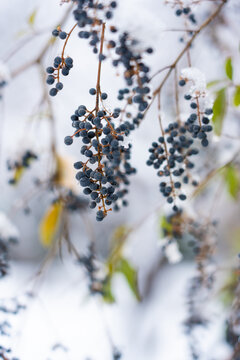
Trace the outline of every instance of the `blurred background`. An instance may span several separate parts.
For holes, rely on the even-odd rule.
[[[65,53],[74,59],[74,67],[64,81],[64,90],[51,100],[47,94],[49,90],[45,82],[45,68],[52,65],[54,57],[61,53],[62,43],[59,39],[50,44],[51,32],[60,22],[67,32],[74,24],[71,12],[66,15],[71,4],[59,4],[58,0],[14,0],[0,2],[0,78],[8,82],[1,90],[0,111],[0,235],[13,231],[20,240],[9,247],[10,265],[7,275],[0,280],[1,346],[13,349],[9,359],[69,359],[73,360],[144,359],[185,360],[192,359],[189,335],[184,325],[189,311],[188,291],[190,282],[197,270],[193,255],[186,245],[190,234],[183,232],[176,248],[164,254],[163,247],[171,232],[166,224],[171,214],[159,192],[159,179],[154,170],[146,165],[150,145],[160,134],[156,105],[152,106],[140,127],[130,135],[129,141],[132,145],[132,163],[138,173],[132,177],[128,196],[129,206],[116,213],[112,213],[101,223],[95,222],[95,215],[86,205],[84,196],[75,178],[75,171],[72,164],[80,159],[80,145],[76,140],[71,147],[64,146],[63,137],[72,134],[70,116],[79,105],[93,106],[88,90],[96,84],[97,61],[86,41],[79,39],[76,32],[71,36]],[[239,157],[240,135],[239,108],[232,106],[233,91],[240,82],[239,61],[239,26],[240,4],[238,0],[229,0],[220,14],[196,40],[191,50],[191,63],[205,74],[207,82],[226,80],[225,63],[227,58],[231,58],[235,78],[228,84],[226,112],[221,136],[213,135],[209,146],[200,157],[197,176],[203,184],[196,196],[190,196],[184,210],[185,217],[201,222],[202,231],[207,229],[204,221],[217,223],[215,238],[217,244],[213,262],[216,285],[206,303],[205,316],[209,321],[194,332],[194,342],[200,348],[199,360],[238,359],[231,356],[232,348],[226,341],[226,324],[236,284],[232,274],[238,263],[237,255],[240,249],[239,200]],[[162,0],[120,0],[111,22],[138,39],[140,48],[153,47],[155,54],[145,57],[152,74],[173,62],[183,46],[180,40],[184,24],[181,17],[176,17],[174,7]],[[45,184],[51,174],[58,171],[57,186],[69,188],[81,197],[80,211],[67,214],[68,235],[73,246],[61,238],[46,244],[41,235],[41,228],[59,189],[49,189]],[[111,282],[111,292],[114,296],[114,303],[89,291],[89,275],[75,251],[83,257],[88,255],[90,242],[95,243],[95,257],[100,269],[111,259],[112,249],[120,244],[121,254],[127,261],[128,275],[121,270],[115,273]],[[124,87],[124,81],[111,66],[111,61],[103,61],[101,88],[108,93],[109,108],[113,109],[118,105],[116,97],[119,88]],[[163,99],[165,124],[175,119],[174,95],[174,79],[165,85]],[[209,16],[221,1],[196,1],[192,8],[199,25]],[[22,157],[26,151],[32,151],[38,158],[31,161],[29,168],[17,170],[7,166]],[[213,172],[234,158],[234,186],[223,176]],[[162,74],[154,78],[151,85],[154,90],[162,78]],[[57,152],[58,164],[53,161],[52,146],[53,142]],[[184,57],[179,65],[179,71],[188,65]],[[183,117],[187,110],[182,100],[181,111]],[[208,89],[214,101],[217,90]],[[35,62],[47,47],[40,61]],[[19,304],[25,305],[27,309],[20,309]],[[13,312],[5,311],[5,306]]]

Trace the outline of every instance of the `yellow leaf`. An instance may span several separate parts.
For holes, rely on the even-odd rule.
[[[72,190],[76,190],[76,182],[74,181],[75,177],[75,173],[72,160],[66,157],[64,157],[57,155],[56,160],[56,173],[55,171],[54,181],[56,185],[62,186]]]
[[[28,24],[31,26],[33,26],[35,22],[35,20],[37,13],[37,9],[33,10],[33,11],[28,18]]]
[[[17,184],[21,178],[25,169],[22,165],[21,167],[18,167],[16,168],[13,176],[14,184]]]
[[[40,238],[41,242],[44,247],[50,247],[53,242],[59,228],[61,216],[63,208],[63,204],[61,202],[57,202],[53,204],[52,204],[45,214],[40,224]]]

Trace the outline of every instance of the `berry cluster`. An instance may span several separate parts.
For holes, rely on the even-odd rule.
[[[188,243],[191,248],[192,248],[195,255],[195,260],[197,265],[196,270],[196,275],[191,279],[188,290],[187,295],[188,317],[185,322],[185,328],[190,340],[190,347],[192,359],[199,359],[200,357],[198,347],[198,339],[194,336],[196,328],[200,326],[205,328],[208,323],[208,318],[206,315],[206,311],[203,311],[204,305],[207,301],[214,284],[216,267],[215,267],[213,255],[215,250],[216,242],[215,223],[213,222],[205,223],[207,222],[202,223],[191,218],[186,218],[186,223],[188,232],[192,239]]]
[[[55,87],[51,88],[49,92],[50,96],[56,96],[58,92],[59,91],[63,89],[63,84],[60,80],[60,70],[63,76],[68,76],[71,68],[73,67],[73,58],[69,57],[64,58],[64,56],[60,57],[61,56],[57,56],[54,60],[53,66],[47,67],[46,71],[48,75],[46,81],[48,85],[53,85],[56,81]]]
[[[124,135],[128,135],[132,125],[127,121],[116,127],[114,122],[119,116],[119,109],[115,109],[112,114],[106,111],[105,109],[96,111],[96,109],[90,111],[82,104],[71,117],[72,125],[76,130],[72,136],[67,136],[64,140],[66,145],[72,145],[74,137],[80,137],[82,141],[81,154],[86,157],[86,162],[78,161],[73,166],[78,170],[76,178],[84,189],[83,191],[85,195],[89,195],[91,199],[90,208],[96,208],[98,205],[97,220],[100,221],[106,216],[108,211],[112,210],[111,208],[107,210],[106,206],[114,205],[113,209],[118,210],[120,204],[127,205],[126,201],[122,199],[127,192],[125,186],[129,184],[128,176],[137,171],[129,164],[130,156],[130,151],[131,147],[122,145],[124,139]],[[90,94],[95,94],[96,89],[90,89]],[[107,94],[102,93],[100,97],[106,98]],[[121,185],[126,185],[122,188],[121,189]]]
[[[177,17],[178,16],[185,16],[185,18],[187,18],[191,23],[196,24],[197,22],[195,16],[192,11],[190,7],[188,6],[184,7],[182,6],[178,8],[175,13]]]
[[[100,41],[100,26],[103,22],[104,19],[111,19],[113,15],[112,10],[117,7],[117,1],[111,1],[107,4],[100,3],[96,0],[72,0],[77,6],[73,12],[74,17],[77,22],[69,32],[63,31],[60,26],[53,30],[51,34],[55,37],[58,37],[62,40],[64,40],[64,44],[61,56],[55,57],[53,67],[51,66],[46,69],[48,76],[46,81],[48,85],[53,85],[57,80],[55,87],[50,90],[49,94],[52,96],[56,96],[58,92],[63,89],[63,84],[60,80],[60,70],[63,76],[68,76],[71,68],[73,67],[73,61],[71,57],[64,57],[64,54],[67,43],[73,31],[76,27],[80,27],[82,29],[88,26],[88,30],[81,30],[78,35],[82,39],[89,39],[89,43],[93,48],[93,53],[98,53],[97,45]],[[101,60],[105,60],[105,56],[101,53]],[[100,16],[102,12],[104,16]]]
[[[130,35],[126,32],[119,36],[119,43],[116,44],[115,49],[115,53],[117,56],[113,61],[113,66],[117,67],[121,63],[125,69],[124,74],[124,78],[126,82],[127,87],[119,90],[118,99],[120,101],[124,99],[127,101],[127,105],[136,104],[138,108],[138,111],[135,117],[133,117],[133,123],[137,125],[139,124],[143,117],[143,113],[147,108],[149,104],[150,96],[150,88],[148,85],[149,79],[148,74],[150,69],[143,61],[142,53],[138,50],[136,50],[136,46],[138,43],[136,39],[131,39]],[[151,48],[147,48],[144,52],[151,54],[154,50]],[[132,115],[129,111],[126,116],[131,117]]]
[[[106,3],[107,2],[100,3],[99,1],[93,0],[72,0],[77,4],[77,8],[73,12],[75,19],[78,23],[79,28],[83,28],[87,25],[89,25],[94,26],[97,21],[98,25],[101,17],[99,13],[103,14],[102,18],[109,19],[113,18],[113,12],[111,11],[117,7],[117,2],[115,1],[110,1]],[[97,12],[98,18],[96,15]]]
[[[73,10],[74,17],[77,22],[78,26],[82,29],[89,25],[88,30],[81,30],[77,35],[82,39],[88,39],[90,45],[93,49],[94,54],[99,52],[97,46],[100,41],[99,30],[94,28],[97,24],[97,26],[101,25],[104,20],[110,20],[113,16],[113,11],[117,6],[117,1],[111,1],[107,4],[99,3],[99,1],[89,0],[77,0],[77,9]]]
[[[9,171],[14,171],[20,170],[24,168],[28,168],[33,160],[39,159],[38,158],[38,157],[34,152],[30,150],[27,150],[22,153],[20,158],[17,159],[19,160],[8,160],[7,163],[7,167]],[[14,177],[9,180],[10,185],[11,184],[15,184],[16,180],[15,177]]]
[[[156,142],[153,142],[149,150],[150,154],[147,164],[149,166],[153,166],[158,172],[158,176],[165,179],[160,182],[160,191],[164,197],[166,197],[169,204],[174,203],[173,210],[178,212],[178,208],[176,204],[176,199],[178,198],[183,201],[186,199],[186,195],[182,192],[182,184],[185,184],[191,181],[192,185],[196,187],[197,183],[188,171],[194,167],[194,163],[189,158],[198,154],[198,149],[192,147],[193,139],[189,138],[185,124],[182,125],[177,122],[173,123],[170,123],[166,129],[162,131],[162,136],[160,136]]]
[[[206,92],[205,83],[202,78],[202,74],[196,69],[186,69],[182,71],[182,75],[179,84],[183,88],[189,81],[194,82],[195,85],[190,88],[190,91],[185,94],[184,97],[186,101],[190,102],[191,113],[185,124],[187,130],[191,135],[193,139],[197,139],[201,140],[201,145],[204,147],[208,146],[209,142],[207,137],[208,133],[214,129],[210,124],[210,120],[213,113],[212,107],[210,107]]]
[[[192,11],[191,6],[191,2],[188,2],[188,4],[185,2],[181,0],[165,0],[166,4],[169,4],[176,9],[175,11],[175,15],[179,17],[182,16],[188,21],[193,24],[196,24],[197,22],[194,14]],[[193,2],[194,4],[194,1]]]
[[[98,273],[99,271],[99,267],[96,263],[96,258],[93,244],[91,244],[88,249],[88,254],[86,255],[81,256],[78,260],[79,263],[84,266],[86,272],[88,276],[89,285],[89,289],[90,293],[94,295],[97,294],[103,294],[102,290],[103,288],[103,280],[99,279]]]

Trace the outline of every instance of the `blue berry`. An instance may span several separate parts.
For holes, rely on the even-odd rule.
[[[56,88],[52,88],[52,90],[51,88],[49,92],[50,96],[56,96],[58,91]]]
[[[179,82],[180,87],[181,86],[184,86],[186,83],[187,82],[183,79],[182,78]]]
[[[91,95],[95,95],[96,93],[96,89],[95,88],[91,88],[89,91],[89,92]]]
[[[108,96],[107,93],[102,93],[101,96],[102,100],[106,100]]]
[[[73,142],[73,140],[71,136],[66,136],[64,139],[64,143],[67,145],[71,145]]]
[[[60,39],[64,40],[65,38],[66,40],[67,34],[67,33],[63,31],[62,30],[59,34]]]
[[[61,90],[63,89],[63,84],[60,82],[59,81],[56,85],[56,89],[60,91]]]

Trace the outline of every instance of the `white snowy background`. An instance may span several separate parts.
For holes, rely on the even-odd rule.
[[[89,297],[85,275],[81,267],[76,265],[67,255],[63,261],[57,260],[50,265],[41,276],[35,276],[45,255],[38,238],[37,226],[46,209],[48,199],[41,197],[32,203],[33,211],[27,216],[12,207],[32,186],[31,173],[42,174],[41,161],[36,162],[17,187],[7,185],[8,174],[5,170],[5,161],[13,151],[19,152],[26,142],[31,141],[44,158],[47,153],[45,148],[48,135],[48,123],[43,118],[41,126],[33,130],[27,121],[40,101],[40,78],[37,68],[33,67],[11,81],[5,91],[0,113],[1,129],[1,145],[0,210],[9,214],[20,233],[20,244],[14,247],[12,255],[14,259],[9,277],[0,283],[0,298],[23,296],[26,290],[33,291],[37,297],[27,300],[29,310],[12,319],[14,338],[10,343],[18,357],[23,360],[65,359],[76,360],[112,360],[111,342],[123,353],[123,360],[189,360],[188,338],[184,336],[183,322],[186,316],[186,293],[188,281],[194,274],[194,264],[188,262],[160,267],[147,298],[140,303],[136,302],[122,276],[115,277],[113,288],[118,302],[113,305],[104,305],[100,299]],[[132,180],[129,199],[130,206],[120,213],[109,216],[103,224],[95,224],[94,215],[90,214],[101,257],[106,256],[109,240],[114,229],[121,224],[138,225],[129,240],[126,250],[127,255],[139,270],[140,293],[146,287],[147,275],[160,260],[158,217],[166,209],[158,191],[158,178],[153,169],[145,166],[149,145],[157,138],[160,131],[155,108],[153,108],[139,129],[133,133],[131,140],[134,145],[132,163],[139,171]],[[161,0],[121,0],[114,19],[121,30],[127,29],[145,45],[154,47],[154,55],[147,57],[153,73],[173,61],[183,45],[177,41],[178,33],[165,30],[184,27],[180,18],[176,18],[174,11]],[[46,29],[46,33],[32,40],[7,62],[10,73],[32,59],[40,50],[48,38],[53,27],[61,17],[68,5],[59,6],[59,0],[1,0],[0,5],[0,60],[4,60],[20,41],[19,32],[27,28],[27,17],[37,8],[36,29]],[[66,53],[74,58],[75,65],[70,74],[64,81],[64,89],[52,102],[57,122],[56,134],[59,153],[72,158],[72,163],[79,158],[79,143],[67,148],[63,143],[63,137],[72,133],[70,116],[80,104],[92,105],[88,90],[96,81],[96,59],[85,41],[79,40],[76,33],[70,40]],[[193,65],[206,74],[207,82],[224,76],[224,62],[227,56],[233,56],[236,82],[240,79],[239,66],[239,23],[240,5],[238,0],[230,0],[224,11],[224,21],[209,38],[202,34],[197,40],[191,52]],[[222,360],[227,358],[230,350],[224,341],[224,327],[225,313],[216,298],[211,307],[211,323],[207,329],[198,333],[202,351],[201,360]],[[235,254],[230,251],[228,246],[239,218],[239,205],[232,203],[223,192],[213,209],[213,214],[219,221],[219,261],[227,264],[234,261]],[[124,84],[120,78],[116,78],[109,62],[103,63],[102,90],[108,92],[111,108],[115,108],[117,91]],[[208,159],[220,164],[231,155],[238,144],[223,139],[221,157],[216,150],[218,143],[207,153]],[[215,184],[193,208],[191,203],[188,210],[202,216],[211,210],[215,194]],[[82,222],[75,215],[72,221],[72,231],[75,242],[80,250],[85,251],[87,242]],[[166,119],[171,120],[174,114],[171,80],[165,90]],[[205,1],[195,12],[200,24],[213,9],[214,5]],[[48,53],[45,66],[50,66],[54,57],[60,52],[62,42],[58,42]],[[228,134],[236,134],[239,129],[233,118],[232,127],[223,130]],[[60,342],[67,348],[51,352],[51,347]],[[213,47],[211,36],[222,45]],[[71,28],[72,20],[71,16],[64,29]],[[159,82],[162,77],[155,77],[154,88]],[[185,58],[179,68],[187,66]]]

